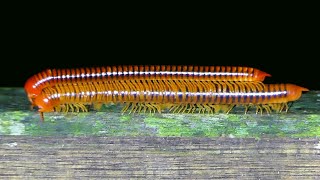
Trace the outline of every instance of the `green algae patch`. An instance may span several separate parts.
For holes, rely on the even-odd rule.
[[[296,128],[297,132],[291,136],[294,137],[320,137],[320,115],[316,115],[315,114],[311,115],[308,115],[305,121],[300,121],[296,124]]]
[[[26,134],[30,135],[39,136],[47,136],[72,135],[76,136],[83,135],[93,135],[97,134],[102,127],[99,123],[95,124],[90,122],[84,123],[86,122],[76,121],[50,121],[52,122],[41,123],[41,122],[33,124],[29,124],[26,128]]]
[[[25,130],[25,127],[23,123],[11,121],[0,121],[0,135],[20,135],[24,134]]]
[[[192,137],[217,137],[221,136],[238,137],[244,137],[248,136],[249,132],[246,128],[246,124],[240,118],[235,115],[227,116],[229,115],[223,115],[217,114],[219,115],[213,115],[209,116],[205,115],[188,115],[183,118],[161,118],[149,117],[144,119],[145,125],[151,128],[154,128],[158,136],[166,137],[167,136]]]
[[[7,112],[0,112],[0,121],[8,120],[9,121],[20,121],[24,119],[25,117],[29,115],[29,113],[21,111],[9,111]]]
[[[76,114],[60,115],[56,116],[52,114],[47,116],[44,122],[34,121],[27,123],[26,128],[25,134],[36,136],[47,136],[64,135],[79,136],[86,135],[109,136],[143,136],[152,135],[152,130],[146,127],[141,120],[140,116],[133,116],[125,115],[123,116],[119,113],[115,113],[97,112],[95,113],[82,113]]]
[[[194,131],[190,128],[190,124],[188,122],[178,121],[174,119],[160,118],[151,117],[145,119],[146,126],[153,128],[154,128],[158,131],[158,135],[161,136],[192,136],[193,132]]]
[[[262,116],[258,115],[232,115],[219,114],[210,116],[202,115],[187,115],[183,117],[180,115],[176,118],[167,115],[166,118],[156,117],[149,117],[144,120],[146,126],[153,128],[157,136],[166,137],[166,136],[197,137],[229,137],[240,138],[249,137],[258,139],[262,137],[316,137],[320,136],[320,119],[319,115],[311,115],[307,116],[306,120],[300,120],[296,115],[289,115],[285,116],[281,115],[266,115]]]
[[[113,136],[145,136],[150,135],[153,133],[148,129],[147,129],[141,120],[140,116],[121,115],[120,113],[116,113],[108,115],[108,117],[104,122],[105,127],[104,128],[104,135]]]
[[[1,112],[0,115],[0,135],[20,135],[24,134],[25,130],[25,126],[22,121],[22,119],[23,121],[28,114],[28,113],[23,112],[19,111],[12,111],[8,112]]]
[[[45,122],[40,122],[37,115],[32,113],[35,119],[25,118],[31,115],[29,112],[11,111],[13,112],[4,112],[0,113],[0,135],[25,135],[44,136],[67,135],[79,136],[86,135],[111,136],[153,136],[168,137],[172,136],[181,137],[223,137],[246,138],[277,137],[320,137],[320,115],[316,114],[311,114],[302,116],[298,114],[282,114],[262,115],[248,114],[244,115],[232,114],[140,114],[127,114],[100,112],[78,113],[57,113],[45,114]]]
[[[131,116],[127,115],[122,116],[120,117],[120,121],[130,121],[132,119]]]

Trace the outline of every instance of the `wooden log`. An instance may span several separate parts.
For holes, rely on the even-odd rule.
[[[135,137],[75,137],[55,136],[41,137],[19,136],[2,136],[0,142],[0,179],[32,179],[36,178],[45,179],[57,178],[62,179],[113,179],[117,178],[124,179],[134,178],[141,179],[173,179],[177,178],[186,179],[210,179],[214,178],[227,179],[316,179],[320,177],[320,141],[316,138],[304,139],[282,138],[264,138],[259,140],[251,138],[242,139],[236,138],[185,138]]]

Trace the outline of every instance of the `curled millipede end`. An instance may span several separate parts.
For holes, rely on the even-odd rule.
[[[257,81],[262,81],[260,82],[265,81],[263,80],[267,77],[271,77],[271,75],[263,71],[258,70],[257,73],[256,72],[254,76]]]
[[[298,86],[294,84],[287,84],[288,98],[289,101],[293,101],[298,100],[301,96],[303,91],[304,92],[309,91],[309,89],[299,86]]]
[[[306,92],[310,90],[308,89],[303,87],[299,87],[302,89],[299,89],[303,92]]]
[[[271,77],[271,74],[269,74],[265,72],[264,71],[264,76],[267,77]]]
[[[307,88],[292,84],[289,85],[292,86],[293,89],[298,92],[306,92],[310,90]]]

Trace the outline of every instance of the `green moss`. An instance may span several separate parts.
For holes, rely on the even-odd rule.
[[[234,135],[237,137],[248,137],[250,134],[247,128],[245,127],[239,127],[238,129],[237,127]]]
[[[193,115],[180,116],[176,117],[166,115],[166,118],[154,118],[150,117],[145,119],[144,121],[147,126],[154,129],[158,136],[189,136],[212,137],[228,136],[229,137],[248,137],[259,138],[263,136],[272,137],[310,137],[319,136],[320,130],[319,123],[320,125],[319,115],[311,115],[307,119],[309,120],[296,120],[300,118],[294,116],[268,115],[263,116],[257,115],[235,115],[215,114],[217,115],[206,116],[200,115],[202,116],[194,115],[197,117],[192,117]],[[274,119],[279,118],[279,121]]]
[[[0,135],[20,135],[24,134],[25,128],[24,124],[19,122],[13,121],[9,121],[3,120],[5,121],[0,121]]]
[[[315,121],[319,122],[320,120],[320,115],[316,114],[311,114],[313,115],[308,115],[307,117],[308,121]]]
[[[147,126],[151,127],[152,128],[156,128],[158,131],[159,136],[192,136],[193,133],[189,123],[173,119],[163,118],[159,118],[149,117],[144,120]]]
[[[284,113],[280,114],[263,115],[247,114],[157,114],[127,114],[104,112],[74,113],[49,113],[45,114],[45,122],[40,124],[38,116],[31,121],[31,112],[11,111],[0,113],[0,135],[21,135],[23,134],[40,136],[43,135],[73,135],[77,136],[86,135],[130,136],[158,136],[165,137],[169,136],[190,137],[249,137],[258,138],[267,136],[268,137],[320,137],[320,114],[314,114],[305,115],[297,114],[288,114]]]
[[[127,115],[124,115],[120,117],[120,121],[127,121],[131,120],[131,116]]]
[[[1,112],[0,115],[0,134],[3,135],[20,135],[24,134],[25,130],[25,126],[21,121],[25,119],[29,114],[24,112],[18,111],[12,111],[8,112]]]
[[[297,132],[291,136],[294,137],[320,137],[320,115],[314,115],[316,114],[311,115],[308,115],[305,121],[299,121],[296,125]]]
[[[1,120],[0,125],[3,127],[7,127],[11,125],[13,123],[11,121],[5,120]]]
[[[1,112],[0,115],[0,121],[7,120],[12,121],[10,120],[16,121],[20,121],[26,118],[26,117],[30,114],[22,111],[10,111],[8,112]]]
[[[231,114],[227,116],[227,120],[229,121],[238,122],[240,121],[240,119],[239,115],[231,115]]]
[[[91,122],[79,121],[51,121],[53,122],[48,122],[42,123],[40,122],[36,124],[29,124],[26,128],[26,133],[30,135],[34,135],[38,136],[39,135],[43,136],[58,135],[76,135],[74,136],[83,135],[94,135],[98,133],[104,126],[100,123],[98,123],[92,124]]]
[[[230,116],[226,115],[227,119],[221,119],[221,115],[216,115],[212,116],[205,116],[200,119],[198,115],[197,121],[192,120],[188,118],[175,119],[173,118],[147,118],[144,120],[147,126],[156,129],[159,136],[197,136],[207,137],[230,136],[234,136],[241,137],[248,136],[249,133],[246,128],[246,124],[238,117],[234,115]]]

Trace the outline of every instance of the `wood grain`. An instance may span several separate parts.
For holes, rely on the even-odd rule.
[[[0,143],[0,179],[32,179],[36,178],[45,179],[127,179],[158,179],[162,178],[202,179],[212,178],[217,179],[320,179],[320,140],[316,138],[303,139],[283,138],[263,138],[259,140],[251,138],[191,138],[129,137],[101,137],[97,136],[83,137],[53,136],[44,137],[22,136],[1,136]]]

